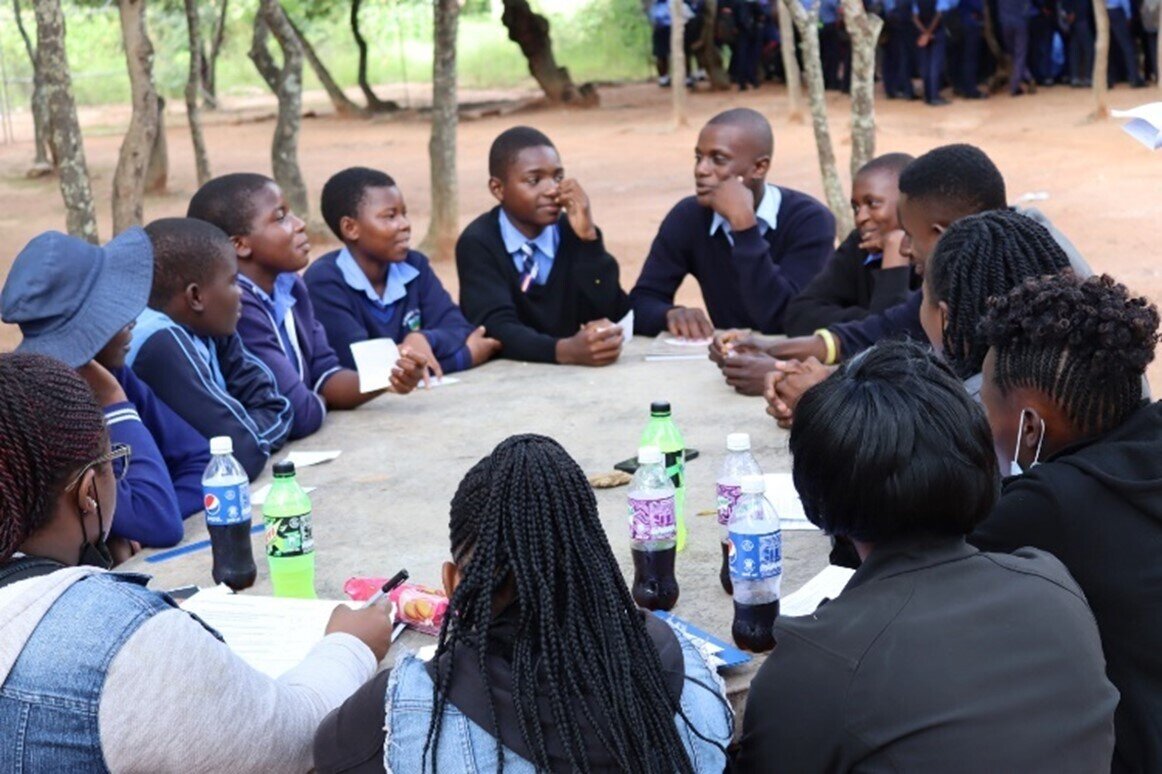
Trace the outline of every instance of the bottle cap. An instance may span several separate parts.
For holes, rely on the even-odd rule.
[[[274,476],[278,478],[289,477],[295,477],[295,466],[293,462],[289,460],[284,460],[274,464],[272,470]]]
[[[651,403],[650,411],[654,415],[671,415],[671,404],[667,401],[655,401]]]
[[[751,446],[749,433],[730,433],[727,437],[726,443],[728,451],[749,451]]]
[[[764,494],[766,487],[764,478],[760,475],[748,475],[741,478],[741,490],[743,494]]]
[[[227,455],[233,453],[233,445],[231,436],[215,436],[210,439],[210,450],[212,455]]]
[[[663,458],[661,450],[656,446],[644,446],[639,448],[637,458],[639,465],[660,464]]]

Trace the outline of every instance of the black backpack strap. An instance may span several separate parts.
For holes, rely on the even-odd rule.
[[[4,587],[17,582],[31,578],[49,574],[65,566],[59,562],[43,558],[26,556],[8,562],[0,567],[0,588]]]

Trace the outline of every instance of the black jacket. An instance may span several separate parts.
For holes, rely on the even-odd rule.
[[[1084,592],[1096,616],[1107,663],[1107,674],[1122,695],[1115,719],[1117,741],[1113,768],[1115,772],[1162,772],[1162,402],[1141,407],[1122,426],[1093,441],[1068,448],[1019,477],[1007,480],[995,510],[970,539],[983,549],[1008,551],[1021,546],[1033,546],[1053,553],[1064,563]]]
[[[919,286],[910,267],[880,268],[879,263],[867,265],[868,251],[859,249],[860,237],[858,230],[853,230],[802,292],[788,304],[784,317],[784,328],[787,336],[805,336],[836,323],[859,320],[904,302],[910,290]]]
[[[511,359],[538,362],[555,362],[556,340],[572,336],[586,323],[604,318],[616,322],[630,310],[629,300],[619,283],[619,268],[615,258],[606,252],[601,235],[594,241],[585,241],[576,236],[564,215],[559,220],[560,242],[548,280],[544,285],[532,285],[526,294],[519,287],[520,275],[501,237],[498,206],[474,220],[462,233],[456,244],[456,262],[460,286],[460,307],[472,324],[485,326],[488,335],[502,342],[501,355]]]

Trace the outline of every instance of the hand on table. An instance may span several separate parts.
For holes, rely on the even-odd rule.
[[[390,646],[394,623],[391,618],[391,602],[385,597],[374,604],[357,610],[345,605],[337,605],[331,615],[325,630],[325,634],[338,633],[345,633],[356,637],[370,648],[374,654],[378,663],[384,659]]]
[[[400,356],[392,370],[390,381],[392,390],[400,395],[412,392],[422,382],[430,387],[430,371],[442,376],[442,370],[434,358],[430,359],[428,355],[415,352],[409,347],[400,347]]]
[[[712,337],[714,333],[713,326],[703,310],[676,306],[667,311],[665,319],[668,331],[674,336],[687,339],[703,339]]]
[[[501,342],[486,335],[484,326],[480,326],[471,333],[465,342],[470,352],[473,367],[483,364],[498,354],[502,348]]]
[[[727,384],[743,395],[756,396],[763,394],[767,374],[775,370],[779,361],[763,352],[730,354],[720,366]]]
[[[802,394],[811,387],[825,380],[837,368],[824,365],[814,358],[809,358],[804,361],[775,361],[775,368],[766,375],[763,393],[768,405],[765,411],[776,420],[780,427],[789,428],[793,420],[793,413]]]
[[[608,365],[616,361],[620,354],[624,339],[622,329],[606,318],[586,323],[574,336],[558,340],[556,348],[557,361],[562,364],[572,364],[598,367]]]

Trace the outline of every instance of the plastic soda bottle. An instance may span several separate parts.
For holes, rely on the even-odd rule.
[[[248,475],[232,454],[233,446],[230,436],[217,436],[210,440],[211,459],[203,475],[202,482],[205,518],[212,548],[212,576],[215,583],[224,583],[235,591],[251,587],[257,577],[251,541],[251,509]]]
[[[665,471],[672,481],[675,491],[677,534],[677,551],[685,550],[687,532],[684,517],[685,483],[685,445],[681,434],[673,420],[669,401],[652,402],[650,419],[642,435],[639,447],[657,446],[663,454]]]
[[[273,466],[274,481],[263,507],[267,555],[274,595],[284,597],[315,598],[315,561],[310,498],[296,481],[294,462],[282,461]]]
[[[761,475],[762,471],[751,452],[750,436],[746,433],[730,433],[726,440],[727,454],[716,482],[717,518],[721,534],[722,562],[720,570],[720,581],[725,591],[730,595],[733,590],[729,565],[729,523],[732,512],[741,495],[741,479],[748,475]]]
[[[752,475],[741,478],[742,495],[733,510],[729,524],[729,565],[733,588],[734,616],[731,635],[739,647],[757,652],[767,651],[774,647],[773,623],[778,614],[782,568],[781,532],[777,513],[764,495],[765,487],[762,476]]]
[[[633,599],[640,607],[651,610],[671,610],[679,597],[679,587],[674,572],[676,545],[675,490],[662,465],[663,455],[656,446],[644,446],[638,452],[639,466],[630,484],[628,495],[628,519],[635,572],[632,588]]]

